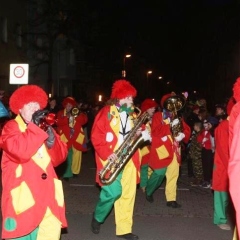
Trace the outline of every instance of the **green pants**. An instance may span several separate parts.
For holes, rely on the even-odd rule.
[[[140,187],[146,187],[148,180],[148,164],[144,164],[146,165],[142,165],[140,171]]]
[[[229,200],[228,194],[229,193],[225,192],[214,191],[214,218],[213,220],[214,224],[223,224],[227,223],[227,216],[226,212],[228,204],[228,198]]]
[[[97,203],[94,213],[94,218],[99,222],[103,223],[112,209],[116,200],[121,197],[122,191],[121,181],[122,171],[118,176],[115,181],[114,181],[109,185],[102,186],[98,202]]]
[[[161,184],[165,176],[167,168],[161,168],[163,169],[158,169],[153,171],[153,172],[148,180],[146,188],[146,194],[149,196],[151,196],[158,188]]]

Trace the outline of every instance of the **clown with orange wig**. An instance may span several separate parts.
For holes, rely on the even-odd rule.
[[[91,225],[92,232],[97,235],[100,231],[100,227],[107,217],[114,206],[116,227],[116,236],[122,238],[132,240],[138,239],[138,235],[132,234],[133,212],[136,192],[136,185],[139,181],[140,161],[141,163],[140,150],[138,149],[128,161],[122,170],[113,182],[108,185],[102,185],[99,179],[99,173],[109,161],[116,161],[118,158],[115,153],[115,152],[124,141],[124,140],[134,126],[133,98],[136,96],[137,92],[130,82],[125,80],[117,80],[113,85],[109,104],[102,108],[95,118],[91,134],[91,140],[95,149],[95,153],[97,168],[96,181],[101,187],[100,197],[95,208]],[[143,134],[140,128],[138,134]],[[144,129],[146,135],[147,137],[147,133]]]
[[[43,130],[40,126],[46,115],[46,110],[42,110],[47,105],[47,96],[43,89],[35,85],[27,85],[19,88],[14,92],[10,98],[10,110],[17,115],[15,119],[9,120],[3,128],[1,138],[1,146],[3,153],[1,166],[2,170],[2,183],[3,187],[2,196],[2,238],[7,239],[56,240],[60,239],[61,228],[67,226],[65,215],[65,207],[63,195],[62,183],[57,177],[54,168],[60,164],[65,160],[67,153],[67,145],[61,141],[59,137],[50,125]]]
[[[79,114],[75,116],[70,111],[77,106],[77,103],[73,97],[67,97],[63,100],[62,104],[64,108],[57,113],[57,129],[61,139],[63,141],[67,144],[68,148],[67,166],[64,173],[63,178],[68,179],[74,176],[76,176],[80,173],[82,158],[82,152],[86,151],[86,144],[85,135],[83,130],[83,126],[87,123],[88,119],[86,114],[79,112]]]

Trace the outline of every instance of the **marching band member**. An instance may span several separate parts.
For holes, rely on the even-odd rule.
[[[182,206],[176,202],[177,179],[179,175],[179,168],[181,161],[181,153],[180,142],[183,141],[187,143],[190,137],[191,131],[189,126],[181,119],[183,128],[181,133],[180,131],[177,136],[173,137],[172,133],[171,128],[179,124],[180,120],[177,118],[172,119],[172,112],[170,112],[164,108],[164,101],[173,96],[173,94],[167,94],[162,97],[161,102],[162,112],[157,112],[153,115],[151,129],[152,142],[151,147],[149,166],[153,169],[153,172],[148,180],[146,188],[146,200],[151,203],[154,201],[153,194],[158,188],[161,184],[166,175],[166,182],[165,193],[168,207],[177,208]]]
[[[140,188],[141,188],[144,193],[145,191],[145,190],[150,173],[151,175],[151,170],[149,167],[149,160],[151,144],[150,145],[148,141],[148,144],[145,144],[141,149],[142,159],[141,163],[140,178]],[[155,100],[151,99],[146,99],[142,102],[141,106],[141,110],[142,114],[147,111],[148,111],[149,114],[151,118],[156,110],[157,105],[158,105]],[[151,120],[146,124],[146,128],[147,127],[149,132],[151,132]]]
[[[45,116],[46,110],[41,110],[47,105],[47,95],[41,88],[35,85],[27,85],[19,88],[14,92],[10,98],[10,108],[13,113],[17,115],[15,119],[9,120],[4,126],[1,137],[1,145],[3,152],[1,167],[2,167],[2,184],[3,188],[2,195],[2,239],[60,240],[61,227],[66,227],[65,209],[62,185],[62,182],[57,177],[54,168],[65,160],[67,153],[67,148],[66,144],[62,142],[51,126],[47,126],[47,132],[39,127],[41,122]]]
[[[64,108],[57,113],[57,130],[59,134],[62,141],[66,143],[68,148],[67,165],[66,169],[62,177],[67,180],[72,177],[78,175],[80,171],[82,159],[82,152],[87,151],[86,147],[85,136],[83,129],[83,125],[87,123],[88,119],[86,114],[79,112],[75,117],[71,111],[72,109],[76,107],[77,103],[73,97],[67,97],[63,100],[62,104]],[[76,108],[77,112],[79,110]]]
[[[139,180],[140,161],[141,161],[140,152],[139,148],[129,160],[116,178],[108,185],[104,185],[100,182],[98,173],[100,172],[108,161],[116,161],[118,157],[115,152],[122,143],[134,126],[133,99],[137,93],[136,89],[127,80],[117,80],[113,85],[109,105],[107,105],[101,109],[95,118],[91,134],[92,143],[95,149],[95,153],[97,168],[96,181],[101,187],[100,197],[95,208],[91,225],[92,232],[95,234],[99,234],[101,224],[105,221],[113,206],[115,211],[116,233],[117,237],[132,240],[138,239],[138,236],[132,233],[133,214],[136,192],[136,185]],[[141,132],[141,129],[137,131],[138,136]]]

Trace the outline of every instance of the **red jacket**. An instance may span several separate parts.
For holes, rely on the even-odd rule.
[[[218,126],[215,130],[215,145],[216,145],[214,157],[214,164],[213,173],[212,186],[213,190],[218,191],[224,191],[224,192],[228,191],[228,172],[229,152],[229,145],[228,141],[229,135],[229,121],[227,120],[223,120]]]
[[[170,127],[170,123],[169,119],[163,119],[163,113],[161,112],[156,112],[153,116],[152,120],[151,131],[152,140],[150,156],[150,162],[149,164],[152,169],[158,169],[166,167],[172,162],[174,154],[176,154],[177,153],[173,150],[174,148],[174,140],[172,136]],[[183,126],[183,133],[185,134],[185,138],[182,140],[186,143],[188,142],[191,134],[191,130],[189,126],[182,120]],[[178,148],[178,154],[180,154],[180,148]]]
[[[85,136],[82,126],[87,123],[88,119],[86,114],[82,113],[79,114],[75,119],[75,123],[73,127],[74,132],[72,136],[73,137],[70,137],[71,133],[71,129],[69,126],[69,119],[66,115],[66,110],[64,109],[65,110],[60,110],[57,114],[57,120],[56,124],[57,126],[57,130],[60,136],[62,141],[66,142],[69,150],[72,146],[75,148],[80,151],[86,151]]]
[[[99,178],[99,173],[107,162],[107,158],[114,152],[118,149],[119,145],[118,144],[120,125],[121,124],[119,114],[117,109],[114,105],[112,106],[106,106],[100,110],[95,118],[91,134],[91,140],[95,150],[96,163],[97,165],[96,182],[101,185]],[[140,176],[140,160],[141,162],[140,154],[140,150],[137,150],[129,161],[133,161],[133,162],[138,173],[137,175],[138,177],[136,181],[139,182]],[[131,123],[132,128],[133,126],[133,119],[134,118],[130,117]]]
[[[55,134],[55,142],[52,148],[48,149],[43,142],[49,137],[47,133],[32,123],[29,123],[27,127],[19,115],[15,119],[7,122],[3,129],[1,139],[1,146],[3,150],[2,161],[1,165],[2,169],[2,183],[3,187],[2,196],[2,238],[16,238],[28,234],[38,227],[46,212],[48,207],[55,217],[62,223],[62,227],[66,227],[65,208],[63,195],[62,182],[57,178],[54,167],[60,164],[66,159],[67,153],[67,148],[66,144],[62,142],[57,134]]]

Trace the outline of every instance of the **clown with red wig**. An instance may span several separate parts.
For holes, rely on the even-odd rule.
[[[62,178],[68,179],[74,176],[76,176],[80,173],[82,158],[82,152],[87,151],[86,146],[85,135],[83,130],[83,126],[87,123],[88,119],[86,114],[81,112],[76,108],[77,104],[74,98],[70,97],[66,97],[62,103],[64,109],[60,110],[57,114],[57,129],[60,136],[61,140],[67,144],[68,148],[67,165],[64,173]],[[75,114],[71,111],[74,107],[79,114]]]
[[[67,145],[61,141],[59,137],[50,125],[45,125],[46,129],[40,127],[46,116],[46,110],[42,110],[47,106],[47,96],[43,89],[35,85],[27,85],[19,88],[11,95],[9,103],[11,111],[17,115],[15,119],[9,120],[3,128],[1,138],[1,147],[3,151],[1,166],[2,170],[2,184],[3,188],[2,195],[2,239],[9,239],[56,240],[60,239],[61,228],[67,226],[65,215],[65,208],[62,185],[61,181],[57,177],[54,168],[60,164],[65,160],[67,153]]]
[[[116,161],[119,157],[114,153],[124,141],[125,138],[134,127],[134,123],[133,100],[137,93],[136,89],[132,86],[130,82],[126,80],[117,80],[113,85],[109,104],[101,109],[95,118],[91,134],[91,140],[95,149],[95,155],[97,167],[96,181],[101,187],[101,191],[99,199],[95,208],[91,225],[92,232],[97,235],[100,231],[100,227],[107,217],[114,206],[115,213],[116,233],[117,237],[132,240],[138,239],[138,236],[132,233],[133,214],[136,192],[136,185],[139,181],[139,174],[141,158],[139,149],[133,154],[117,177],[108,185],[103,185],[99,178],[99,173],[109,161]],[[142,133],[140,128],[138,134],[146,134],[146,141],[148,136],[150,138],[149,134],[146,129]]]
[[[165,193],[168,207],[177,208],[182,206],[176,201],[177,183],[178,178],[179,174],[179,167],[181,163],[181,147],[180,142],[184,141],[186,144],[189,140],[191,132],[190,128],[182,119],[173,117],[173,113],[164,108],[164,104],[167,99],[175,95],[175,93],[165,94],[161,99],[161,106],[164,110],[161,112],[157,112],[153,115],[151,129],[151,134],[152,140],[150,156],[149,165],[152,168],[153,172],[148,180],[146,188],[146,200],[152,203],[154,200],[153,196],[154,192],[158,189],[165,177],[166,177],[166,182]],[[182,132],[179,132],[177,136],[173,136],[171,129],[172,127],[177,125],[182,120]]]

